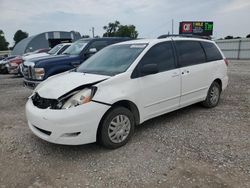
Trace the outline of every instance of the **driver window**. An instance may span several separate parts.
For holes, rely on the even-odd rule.
[[[159,72],[167,71],[168,70],[175,69],[175,63],[172,45],[171,42],[165,42],[157,44],[155,46],[151,47],[151,49],[145,54],[140,63],[140,66],[148,64],[157,64],[158,66]]]

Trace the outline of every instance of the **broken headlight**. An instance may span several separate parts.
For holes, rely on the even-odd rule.
[[[96,91],[96,87],[92,87],[90,88],[86,88],[82,90],[81,90],[72,96],[67,100],[63,103],[64,102],[59,102],[58,105],[59,108],[66,109],[73,107],[75,107],[82,104],[85,104],[91,101]]]

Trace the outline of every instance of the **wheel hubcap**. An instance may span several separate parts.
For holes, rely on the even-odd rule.
[[[110,124],[109,123],[108,133],[110,140],[114,143],[120,143],[125,140],[128,136],[130,131],[131,125],[130,121],[128,117],[124,115],[117,115],[117,116],[113,118]]]
[[[217,104],[217,103],[219,99],[220,92],[218,87],[214,86],[211,90],[210,95],[210,100],[213,105]]]

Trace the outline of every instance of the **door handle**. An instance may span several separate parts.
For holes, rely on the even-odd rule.
[[[179,75],[179,73],[177,72],[173,72],[172,75],[172,77],[178,77]]]

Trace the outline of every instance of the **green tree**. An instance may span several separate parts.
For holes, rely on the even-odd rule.
[[[246,37],[246,38],[250,38],[250,34],[249,33]]]
[[[105,29],[105,34],[104,32],[103,37],[126,37],[137,38],[138,36],[138,32],[136,31],[136,27],[133,25],[121,25],[119,21],[115,21],[114,23],[108,23],[108,25],[103,27],[104,31]]]
[[[129,37],[134,39],[138,37],[138,32],[136,31],[136,27],[133,25],[121,25],[116,33],[116,36],[123,37]]]
[[[4,34],[4,33],[1,29],[0,32],[0,50],[8,50],[8,46],[9,44],[6,40]]]
[[[13,41],[14,39],[15,42],[15,46],[19,41],[23,40],[23,39],[28,37],[28,33],[21,30],[18,30],[14,35]]]
[[[103,27],[104,31],[105,29],[106,31],[103,35],[103,37],[113,37],[115,36],[118,29],[120,25],[120,22],[118,21],[113,22],[115,23],[108,23],[108,25]]]

